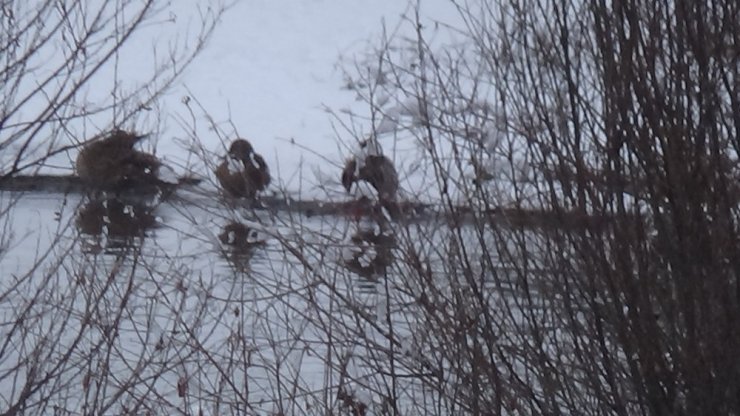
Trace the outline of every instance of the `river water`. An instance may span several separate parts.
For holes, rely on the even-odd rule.
[[[38,386],[38,394],[49,403],[33,409],[42,414],[54,408],[72,412],[118,413],[133,409],[151,409],[156,413],[192,412],[204,410],[205,414],[246,410],[283,411],[305,409],[325,399],[326,387],[342,385],[362,400],[372,402],[372,383],[351,387],[347,380],[368,380],[377,372],[362,358],[369,349],[380,351],[391,347],[386,333],[392,328],[394,348],[406,348],[402,341],[411,332],[415,323],[402,304],[410,299],[407,293],[393,289],[386,283],[401,278],[385,255],[399,255],[393,239],[367,241],[352,235],[361,229],[366,235],[380,232],[377,226],[344,218],[270,214],[241,207],[216,195],[179,197],[162,203],[97,199],[88,196],[47,193],[24,193],[0,192],[2,235],[0,261],[0,376],[0,409],[10,406],[19,399],[24,385]],[[50,379],[39,383],[40,374],[48,374]]]

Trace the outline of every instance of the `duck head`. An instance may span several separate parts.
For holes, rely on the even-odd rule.
[[[238,160],[248,160],[251,156],[253,152],[252,146],[247,140],[243,139],[235,139],[230,146],[228,154],[231,157]]]

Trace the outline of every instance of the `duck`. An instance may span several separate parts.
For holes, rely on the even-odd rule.
[[[77,174],[81,181],[89,186],[102,190],[122,190],[130,188],[156,186],[163,182],[159,177],[159,171],[162,164],[155,155],[134,149],[135,144],[149,135],[141,135],[133,132],[117,129],[106,135],[101,140],[94,140],[82,148],[76,159],[75,167]]]
[[[360,141],[360,148],[356,155],[347,160],[341,176],[341,182],[347,192],[351,194],[352,186],[362,181],[369,183],[378,193],[378,196],[381,201],[394,201],[399,188],[398,174],[392,161],[384,155],[377,140],[371,139]]]
[[[239,198],[245,198],[252,199],[256,198],[258,192],[264,191],[270,183],[271,179],[268,167],[265,161],[261,155],[255,152],[250,142],[245,139],[240,138],[233,141],[230,146],[229,151],[215,170],[215,174],[223,190],[231,196]]]

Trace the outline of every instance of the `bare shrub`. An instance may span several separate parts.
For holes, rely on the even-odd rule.
[[[403,190],[392,222],[378,208],[354,219],[356,206],[336,196],[340,178],[324,183],[335,211],[294,208],[324,206],[289,199],[292,194],[281,187],[254,206],[223,196],[212,180],[191,196],[156,207],[169,218],[160,227],[125,236],[125,248],[93,237],[85,257],[68,256],[66,249],[88,240],[64,237],[80,215],[64,204],[49,252],[39,249],[38,261],[0,286],[5,342],[0,345],[0,384],[14,386],[0,401],[10,414],[60,412],[96,413],[453,414],[739,414],[736,351],[738,345],[737,140],[737,4],[721,0],[701,3],[685,2],[580,3],[453,1],[459,24],[423,19],[423,2],[411,8],[403,24],[413,29],[413,38],[390,33],[348,72],[348,84],[367,105],[367,113],[337,114],[338,132],[351,145],[374,136],[397,167]],[[178,120],[204,170],[212,170],[236,129],[216,122],[194,97],[187,98],[188,116]],[[204,129],[224,143],[215,149],[204,145]]]
[[[434,225],[405,224],[396,229],[405,238],[390,293],[402,294],[404,312],[414,315],[404,336],[388,331],[384,358],[375,361],[389,384],[414,377],[434,392],[441,409],[500,414],[693,414],[699,412],[730,414],[738,412],[735,351],[739,337],[733,325],[737,316],[737,93],[732,80],[737,77],[737,7],[733,2],[715,1],[699,5],[691,2],[635,2],[610,5],[575,2],[494,4],[487,2],[455,2],[465,26],[440,45],[444,24],[435,27],[417,16],[408,22],[418,29],[416,39],[384,39],[379,50],[358,66],[361,78],[350,82],[371,107],[375,136],[402,149],[412,145],[422,154],[417,161],[397,156],[407,166],[407,189],[423,191],[442,205],[439,222]],[[407,366],[418,369],[402,376],[384,366],[394,359],[405,361],[392,345],[414,345],[418,352]],[[391,401],[399,391],[387,390],[381,394]]]
[[[3,98],[0,108],[0,149],[2,153],[0,179],[27,170],[37,170],[45,164],[49,168],[60,168],[69,162],[61,157],[70,149],[103,131],[148,121],[150,130],[164,121],[157,100],[202,49],[225,6],[218,2],[198,9],[196,23],[183,32],[176,13],[168,10],[168,3],[152,0],[91,3],[77,0],[57,1],[41,0],[37,1],[4,1],[0,15],[0,87]],[[142,40],[148,34],[150,39]]]
[[[3,229],[0,239],[0,322],[0,413],[5,414],[117,414],[149,412],[171,413],[170,397],[154,392],[155,380],[168,379],[174,363],[162,357],[166,339],[161,334],[174,324],[169,316],[177,316],[178,308],[166,309],[152,297],[151,284],[140,277],[164,274],[151,266],[152,258],[141,254],[151,249],[144,241],[155,221],[152,207],[131,207],[108,201],[85,200],[74,195],[54,194],[58,199],[4,192],[0,194],[0,220]],[[147,122],[156,127],[164,115],[150,116],[159,105],[157,100],[202,49],[225,5],[213,4],[198,10],[197,24],[189,27],[190,33],[172,31],[177,15],[167,12],[167,2],[147,1],[86,2],[74,1],[3,1],[0,11],[0,182],[19,173],[69,171],[70,160],[65,153],[104,130]],[[162,35],[157,43],[141,39],[154,28]],[[146,62],[152,62],[147,70],[130,70]],[[178,302],[176,288],[165,299]],[[163,319],[162,310],[175,311]]]

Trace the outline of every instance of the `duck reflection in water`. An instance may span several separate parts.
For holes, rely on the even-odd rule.
[[[395,237],[381,226],[374,226],[372,227],[359,227],[355,233],[351,235],[348,241],[346,241],[342,251],[342,259],[347,269],[356,274],[367,279],[374,280],[384,275],[392,264],[394,260],[392,250],[396,245]]]
[[[105,237],[106,241],[105,249],[112,251],[137,247],[146,235],[146,231],[156,226],[156,219],[153,213],[153,208],[139,202],[125,201],[115,198],[92,199],[78,209],[76,223],[80,233],[90,236]],[[94,252],[98,251],[102,248],[99,241],[87,249]]]
[[[239,270],[243,271],[247,270],[250,261],[254,255],[257,249],[266,246],[266,241],[263,236],[256,230],[240,222],[232,221],[225,225],[218,237],[224,248],[221,252],[225,259]]]

